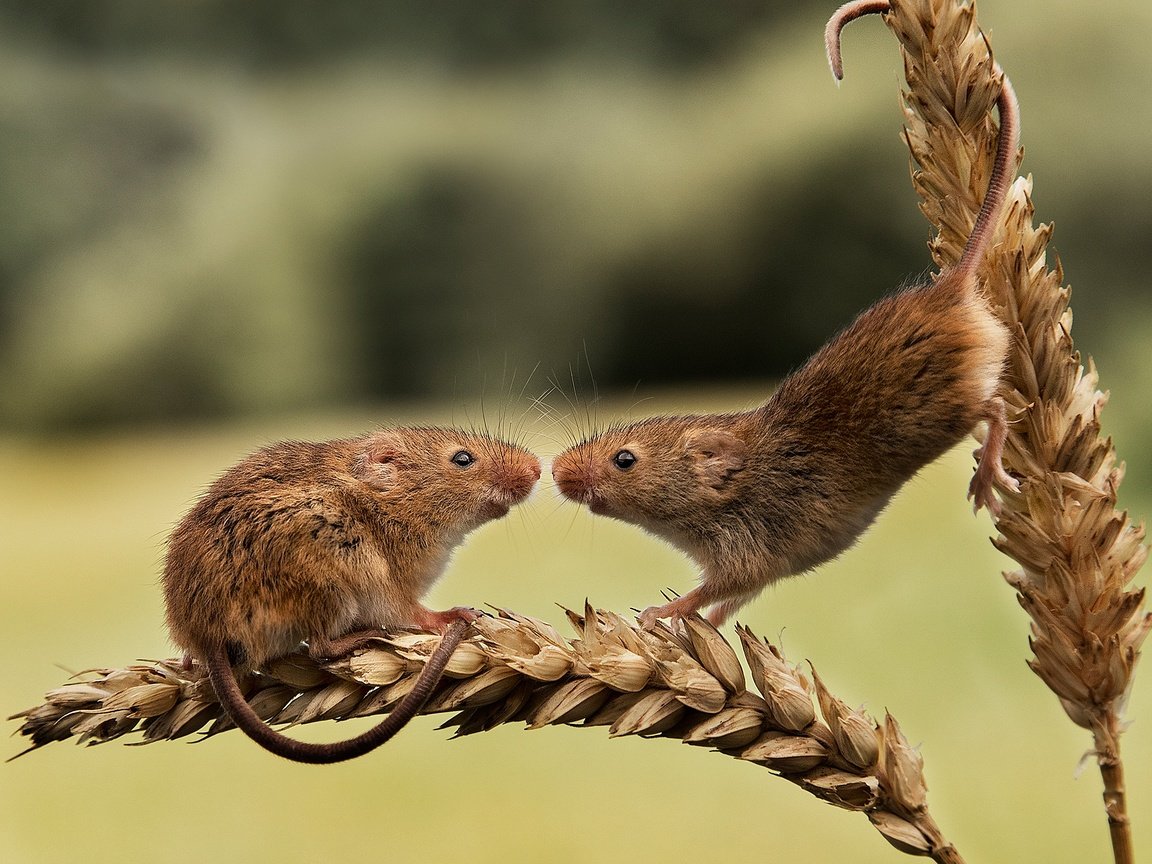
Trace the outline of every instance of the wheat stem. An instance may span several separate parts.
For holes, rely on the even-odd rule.
[[[920,828],[931,840],[934,850],[930,856],[939,864],[964,864],[964,860],[954,846],[946,841],[935,822],[929,815],[925,814],[920,823]]]
[[[1120,758],[1117,723],[1118,718],[1115,712],[1109,712],[1105,721],[1114,725],[1103,734],[1096,735],[1096,753],[1104,785],[1103,798],[1114,856],[1115,864],[1135,864],[1135,855],[1132,841],[1130,820],[1128,815],[1123,764]]]

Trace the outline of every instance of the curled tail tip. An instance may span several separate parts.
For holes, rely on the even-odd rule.
[[[826,59],[835,82],[838,85],[842,82],[844,77],[843,64],[838,35],[838,33],[826,35],[825,46]]]
[[[840,19],[839,11],[828,20],[825,28],[824,41],[826,58],[835,81],[838,85],[843,79],[843,70],[840,40],[840,34],[844,22]]]
[[[841,82],[844,76],[842,63],[841,40],[841,32],[848,23],[862,16],[872,14],[884,14],[890,11],[890,0],[850,0],[837,9],[828,20],[825,27],[825,46],[827,58],[836,82]]]

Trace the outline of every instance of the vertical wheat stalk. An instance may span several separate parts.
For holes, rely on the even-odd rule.
[[[1005,576],[1031,620],[1031,668],[1050,687],[1073,722],[1091,732],[1104,784],[1104,800],[1116,862],[1129,863],[1133,855],[1120,749],[1123,709],[1144,638],[1152,627],[1152,615],[1143,611],[1143,590],[1128,587],[1147,556],[1143,529],[1117,508],[1117,491],[1123,475],[1110,439],[1100,437],[1100,413],[1106,401],[1091,361],[1085,371],[1070,335],[1072,317],[1060,267],[1048,269],[1045,254],[1051,226],[1034,226],[1030,179],[1017,181],[1010,194],[996,243],[983,270],[991,296],[1015,337],[1000,392],[1014,415],[1003,461],[1023,482],[1022,494],[1010,495],[997,522],[996,546],[1021,566]],[[903,46],[908,91],[904,96],[906,135],[914,163],[913,180],[924,214],[939,232],[931,245],[936,262],[943,267],[958,260],[987,183],[997,137],[989,116],[999,90],[988,44],[976,25],[974,5],[956,0],[894,0],[885,19]]]

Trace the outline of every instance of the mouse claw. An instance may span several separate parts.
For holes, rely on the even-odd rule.
[[[993,494],[982,492],[975,494],[970,493],[968,497],[973,503],[973,513],[978,514],[982,508],[987,510],[994,519],[998,519],[1002,511],[1002,504]]]
[[[1002,509],[1001,503],[993,491],[993,485],[987,475],[978,469],[970,484],[967,497],[972,501],[974,514],[978,514],[982,508],[987,509],[994,518],[998,518]]]

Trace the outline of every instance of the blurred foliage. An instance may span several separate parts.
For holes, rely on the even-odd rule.
[[[849,81],[839,92],[829,83],[818,38],[829,4],[766,2],[397,2],[34,2],[3,0],[0,17],[0,195],[10,215],[0,228],[0,428],[42,431],[468,392],[540,370],[530,389],[587,362],[601,387],[772,377],[786,372],[869,302],[929,266],[894,107],[899,57],[880,23],[851,33]],[[1152,86],[1152,64],[1139,43],[1140,23],[1152,18],[1142,3],[1122,0],[1111,17],[1061,3],[1046,4],[1042,34],[1028,26],[1030,3],[980,9],[1024,101],[1025,169],[1038,173],[1039,215],[1059,221],[1056,241],[1077,287],[1078,335],[1087,349],[1147,338],[1152,322],[1137,251],[1152,233],[1152,160],[1144,144],[1152,107],[1130,97]]]
[[[563,52],[626,53],[669,68],[691,66],[724,58],[758,27],[795,11],[800,4],[774,0],[730,0],[712,5],[686,0],[635,0],[626,4],[604,0],[553,0],[547,4],[525,0],[389,0],[385,4],[372,0],[250,0],[241,4],[225,0],[94,0],[44,3],[33,0],[6,0],[0,4],[0,16],[12,30],[84,57],[153,56],[175,52],[212,60],[223,59],[261,69],[292,69],[374,50],[432,56],[457,69],[489,68],[537,62]]]

